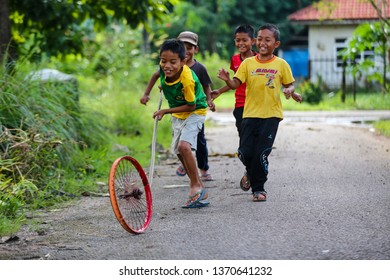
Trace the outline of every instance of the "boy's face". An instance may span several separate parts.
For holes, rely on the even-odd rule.
[[[261,56],[262,55],[272,55],[275,49],[275,48],[279,47],[280,43],[280,41],[276,41],[273,32],[267,29],[263,29],[265,30],[259,30],[258,33],[256,40],[256,45]]]
[[[185,60],[181,60],[178,54],[173,52],[169,50],[165,51],[163,51],[160,56],[160,65],[166,77],[170,81],[174,81],[179,78],[181,71],[182,68],[185,64]]]
[[[187,42],[183,43],[185,44],[186,54],[186,61],[187,63],[192,61],[194,56],[198,51],[198,47],[191,44]]]
[[[236,33],[235,36],[235,40],[234,38],[236,48],[237,48],[240,53],[245,53],[249,51],[251,51],[252,47],[255,42],[255,39],[251,38],[248,34],[249,33]]]

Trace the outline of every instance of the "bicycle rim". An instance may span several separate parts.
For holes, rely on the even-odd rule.
[[[143,169],[135,159],[129,156],[124,156],[115,160],[111,167],[109,178],[109,190],[111,203],[116,217],[124,229],[132,233],[140,233],[144,232],[150,223],[152,215],[152,197],[149,182]]]

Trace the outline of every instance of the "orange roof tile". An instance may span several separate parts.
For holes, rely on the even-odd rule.
[[[304,8],[288,16],[289,21],[308,21],[331,20],[371,20],[378,19],[378,14],[371,4],[366,0],[324,0]],[[385,11],[382,13],[385,18],[390,18],[390,0],[383,0],[387,3]]]

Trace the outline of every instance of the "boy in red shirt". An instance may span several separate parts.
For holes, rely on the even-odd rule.
[[[254,32],[254,28],[250,25],[241,25],[236,28],[235,33],[235,40],[234,38],[235,45],[239,53],[232,56],[231,61],[230,68],[235,74],[239,67],[242,61],[243,61],[247,58],[257,55],[257,52],[253,51],[252,47],[255,43]],[[238,132],[239,138],[241,135],[241,125],[244,108],[246,93],[245,95],[246,88],[246,84],[242,83],[235,91],[235,107],[233,111],[233,115],[236,121],[235,124]],[[240,186],[242,190],[247,191],[250,189],[250,185],[246,172],[240,182]],[[226,86],[221,88],[213,91],[211,93],[212,98],[215,99],[223,93],[231,89],[230,87]]]
[[[242,61],[249,57],[257,55],[257,53],[251,49],[255,43],[254,32],[254,28],[250,25],[241,25],[236,28],[234,41],[237,49],[239,53],[232,56],[230,66],[230,68],[235,74]],[[245,101],[246,84],[244,82],[236,89],[235,94],[235,107],[233,111],[234,116],[236,121],[235,125],[236,125],[239,136],[240,136],[240,130]],[[221,88],[213,91],[211,93],[212,98],[215,99],[223,93],[232,89],[227,86]]]

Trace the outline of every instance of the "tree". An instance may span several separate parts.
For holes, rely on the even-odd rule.
[[[300,9],[313,3],[313,0],[293,0],[289,1],[271,0],[264,0],[260,2],[262,3],[257,5],[251,0],[238,0],[236,3],[231,12],[228,22],[230,29],[231,36],[230,37],[232,40],[233,31],[238,25],[247,23],[250,24],[257,30],[259,26],[267,22],[272,23],[277,25],[281,33],[281,38],[283,45],[287,42],[304,27],[291,24],[287,17],[288,15]],[[231,53],[234,49],[234,45],[230,43],[229,48]]]
[[[164,38],[169,37],[174,38],[181,32],[187,30],[197,33],[199,37],[199,45],[201,52],[206,52],[222,54],[225,50],[224,45],[224,39],[226,39],[226,34],[230,33],[229,27],[227,24],[227,20],[230,16],[231,11],[237,0],[218,1],[220,0],[190,0],[188,1],[181,1],[175,6],[171,13],[162,24],[156,24],[154,21],[149,24],[153,27],[150,31],[149,40],[152,46],[156,50]]]
[[[11,42],[10,21],[8,20],[9,16],[9,4],[8,0],[0,0],[0,62],[3,61],[3,54],[5,54],[8,50],[8,48]]]
[[[376,1],[372,0],[367,0],[374,8],[378,14],[379,21],[372,23],[365,23],[358,26],[354,32],[348,46],[343,55],[343,59],[351,61],[353,63],[350,67],[354,77],[360,73],[364,73],[368,74],[368,79],[377,81],[382,85],[384,95],[388,90],[387,80],[388,66],[388,61],[390,58],[390,22],[387,15],[385,13],[388,1],[384,1],[380,0]],[[355,63],[356,59],[366,50],[373,50],[376,56],[380,56],[383,63],[381,69],[382,73],[377,71],[375,63],[375,57],[367,57],[359,61],[359,63]]]
[[[216,53],[228,59],[236,50],[233,41],[235,27],[241,24],[251,24],[256,29],[265,22],[271,22],[277,24],[281,32],[283,42],[287,42],[292,36],[298,32],[301,27],[291,25],[287,18],[288,15],[297,10],[312,3],[312,0],[296,0],[292,1],[264,0],[258,3],[252,0],[190,0],[186,1],[180,1],[174,8],[164,25],[154,25],[152,38],[158,37],[166,34],[170,37],[174,37],[184,30],[190,30],[199,34],[199,45],[202,52],[207,51],[211,53]]]
[[[346,50],[343,56],[345,60],[352,62],[351,67],[353,76],[355,77],[360,73],[364,73],[368,74],[368,79],[378,81],[383,87],[383,92],[386,93],[387,89],[386,75],[388,71],[387,60],[386,56],[388,52],[389,48],[388,40],[385,34],[390,32],[390,29],[386,29],[382,30],[381,23],[377,22],[375,23],[366,23],[358,26],[354,32]],[[377,71],[375,63],[375,56],[380,56],[383,63],[381,69],[381,73]],[[361,54],[368,50],[373,50],[375,55],[362,58]],[[359,61],[355,60],[359,59]]]
[[[143,23],[147,23],[148,18],[152,17],[156,20],[160,20],[178,0],[162,0],[158,1],[150,0],[144,0],[142,1],[134,0],[20,0],[16,1],[0,0],[1,31],[0,48],[0,55],[4,54],[5,46],[11,45],[18,53],[40,54],[45,53],[48,55],[69,54],[69,53],[78,54],[82,53],[83,46],[83,42],[90,39],[94,31],[100,30],[110,22],[115,21],[121,21],[133,27]]]
[[[387,63],[390,59],[390,49],[388,43],[390,39],[390,24],[389,15],[385,13],[387,10],[388,0],[368,0],[369,3],[373,6],[377,13],[379,18],[379,22],[382,33],[383,39],[382,44],[385,49],[383,50],[384,70],[383,76],[384,88],[385,89],[384,93],[386,93],[387,89],[386,81]],[[386,51],[387,53],[387,58],[386,55]]]

